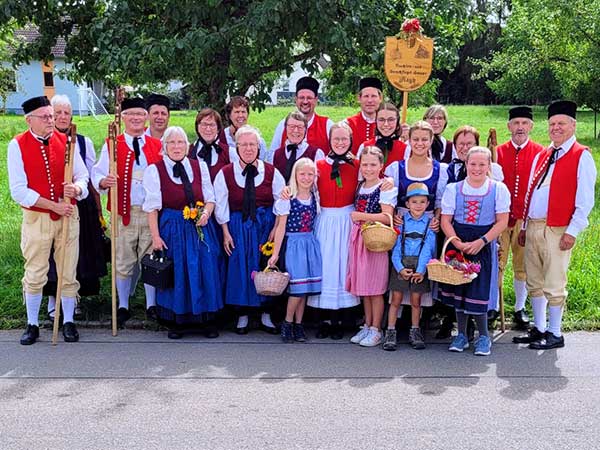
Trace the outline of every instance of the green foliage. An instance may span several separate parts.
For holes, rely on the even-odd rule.
[[[502,50],[479,62],[481,69],[478,76],[489,79],[488,86],[506,102],[544,103],[561,96],[577,99],[579,103],[595,110],[600,110],[600,89],[597,82],[600,76],[600,3],[595,0],[514,0],[512,13],[501,36]]]

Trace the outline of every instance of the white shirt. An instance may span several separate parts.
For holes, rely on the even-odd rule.
[[[8,144],[7,165],[10,191],[12,199],[23,207],[28,208],[32,207],[40,198],[40,194],[36,191],[28,187],[28,178],[26,174],[22,157],[21,149],[16,139],[12,139]],[[75,200],[82,200],[88,196],[88,187],[89,175],[84,163],[78,151],[75,150],[73,164],[73,183],[81,189],[81,194]],[[28,130],[38,140],[43,138]],[[41,176],[46,176],[46,174],[38,174]]]
[[[96,162],[96,156],[93,143],[89,137],[84,136],[85,146],[85,158],[84,163],[88,172],[89,176],[91,176],[92,169]],[[75,142],[76,142],[75,150],[78,154],[80,152],[79,145],[79,141],[77,138]]]
[[[440,208],[443,194],[446,186],[448,178],[447,169],[448,165],[445,163],[440,163],[440,169],[439,176],[436,188],[434,207],[434,209]],[[384,172],[385,176],[390,177],[394,180],[394,185],[399,186],[399,161],[395,161],[387,167]],[[426,177],[414,177],[408,174],[410,161],[406,161],[405,165],[406,169],[406,177],[413,182],[422,182],[430,179],[433,173],[433,169]],[[403,204],[398,206],[404,206]]]
[[[575,210],[566,231],[567,234],[575,237],[589,225],[588,217],[594,205],[594,191],[597,172],[593,158],[590,151],[584,151],[581,156],[577,171],[577,187],[575,201]],[[550,187],[550,182],[555,168],[555,164],[551,164],[550,168],[544,184],[538,190],[537,186],[532,188],[528,214],[528,218],[537,219],[544,219],[547,217]],[[572,147],[576,140],[574,135],[560,146],[561,150],[557,154],[556,160],[562,158]],[[535,168],[542,151],[534,159],[530,173],[529,184],[532,184]],[[550,148],[556,148],[553,143]],[[566,182],[570,182],[574,180],[563,180]]]
[[[515,150],[518,148],[522,149],[527,146],[527,145],[529,142],[529,138],[527,138],[525,142],[523,144],[519,145],[517,145],[511,138],[511,143]]]
[[[146,212],[162,209],[162,193],[159,174],[157,166],[153,164],[146,169],[143,176],[143,185],[145,192],[145,197],[142,209]],[[204,203],[214,203],[215,199],[214,190],[212,185],[208,168],[205,162],[199,161],[202,184],[202,194],[204,199]],[[181,179],[173,176],[173,168],[176,163],[166,156],[162,159],[164,160],[168,176],[175,184],[182,185]],[[189,158],[185,157],[182,162],[190,182],[194,182],[194,176]]]
[[[132,170],[132,181],[130,193],[131,206],[142,206],[145,198],[145,192],[143,186],[143,174],[148,165],[143,149],[146,141],[146,134],[139,136],[140,142],[140,146],[139,165],[134,158]],[[103,194],[108,192],[108,189],[100,189],[99,182],[109,174],[109,154],[106,141],[102,148],[100,158],[92,170],[92,183],[97,192]],[[134,137],[124,132],[125,141],[131,152],[133,152],[133,141]]]
[[[410,157],[411,151],[410,141],[409,140],[405,142],[407,146],[405,152],[405,159],[407,159]],[[447,142],[447,139],[442,136],[440,136],[440,139],[445,153]],[[455,146],[453,144],[452,147],[452,158],[458,158]]]
[[[492,182],[496,183],[495,204],[495,214],[506,213],[510,212],[510,193],[504,184],[487,178],[483,185],[477,188],[470,185],[467,178],[463,184],[463,195],[476,195],[478,196],[485,195],[490,187],[490,183]],[[447,186],[442,199],[442,214],[447,215],[454,215],[456,207],[456,200],[458,183],[452,183]]]
[[[228,147],[228,153],[230,162],[235,162],[239,161],[239,157],[235,145],[233,147],[231,146]],[[218,154],[214,147],[211,146],[211,167],[216,166],[218,159]],[[199,157],[198,154],[203,145],[199,143],[197,153],[197,159],[203,161],[205,160]],[[220,143],[217,139],[216,144]]]
[[[298,143],[298,148],[296,152],[296,159],[300,159],[305,152],[309,145],[304,139],[299,145]],[[318,148],[316,153],[314,161],[315,163],[320,160],[325,158],[325,155],[322,149]],[[287,150],[287,145],[291,144],[289,140],[286,140],[284,150],[286,155],[286,159],[289,159],[291,155],[291,151]],[[266,161],[272,164],[275,152],[269,154],[270,161]]]
[[[215,218],[219,224],[229,223],[230,217],[229,203],[228,199],[229,195],[227,184],[222,169],[216,176],[214,181],[215,203]],[[276,215],[286,215],[279,208],[277,200],[279,199],[282,190],[285,186],[285,180],[276,168],[275,170],[272,185],[272,192],[274,201],[273,212]],[[237,185],[243,189],[245,186],[245,176],[241,174],[243,170],[238,162],[233,163],[234,178]],[[262,160],[257,160],[257,168],[258,174],[254,179],[255,186],[261,185],[264,180],[265,174],[265,164]]]
[[[226,138],[228,146],[230,147],[230,160],[231,158],[231,151],[233,148],[233,153],[235,153],[236,161],[240,160],[237,156],[235,137],[231,133],[229,126],[224,129],[224,134]],[[267,148],[266,143],[261,136],[259,143],[259,159],[266,161],[268,157],[268,152]],[[230,161],[233,162],[233,160]]]
[[[285,119],[282,119],[278,124],[275,130],[273,138],[271,143],[270,150],[271,154],[281,147],[282,139],[285,127]],[[328,137],[330,134],[330,130],[333,125],[333,121],[331,119],[327,119],[326,130]],[[307,125],[307,133],[308,135],[308,130],[314,122],[315,115],[313,114]]]

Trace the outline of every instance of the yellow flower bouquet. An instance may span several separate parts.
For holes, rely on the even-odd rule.
[[[204,202],[198,201],[191,207],[186,205],[182,211],[184,220],[190,220],[195,224],[198,235],[200,240],[204,243],[204,234],[201,226],[199,223],[201,217],[204,211]]]

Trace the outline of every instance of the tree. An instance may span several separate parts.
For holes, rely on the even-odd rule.
[[[596,111],[600,109],[600,92],[597,81],[600,77],[600,2],[593,0],[514,0],[512,13],[502,34],[500,41],[502,49],[489,58],[478,61],[481,68],[478,76],[490,79],[487,83],[493,91],[505,101],[532,103],[546,103],[561,96],[573,98],[581,105],[590,107]]]

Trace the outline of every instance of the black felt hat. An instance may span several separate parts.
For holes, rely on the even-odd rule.
[[[51,104],[46,96],[40,96],[34,97],[29,99],[22,103],[22,107],[24,114],[28,114],[33,111],[41,107],[50,106]]]
[[[134,98],[127,98],[122,101],[121,106],[121,110],[124,111],[134,108],[141,108],[145,110],[146,110],[145,102],[144,99],[136,97],[132,97]]]
[[[149,110],[151,106],[156,105],[160,105],[165,106],[169,111],[170,109],[170,101],[168,97],[164,95],[152,93],[146,99],[145,106],[146,104],[146,109]]]
[[[306,76],[299,79],[296,84],[296,93],[303,89],[307,89],[312,91],[318,97],[319,82],[313,77]]]
[[[511,120],[517,118],[526,118],[532,120],[533,120],[533,111],[531,107],[527,106],[518,106],[511,108],[509,111],[509,120]]]
[[[366,77],[359,80],[359,93],[363,89],[369,87],[375,88],[382,92],[383,88],[382,83],[378,78],[372,77]]]
[[[548,119],[555,115],[559,114],[563,114],[571,117],[576,120],[577,103],[571,101],[559,100],[561,101],[556,101],[550,104],[548,108]]]

